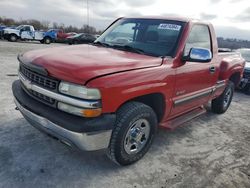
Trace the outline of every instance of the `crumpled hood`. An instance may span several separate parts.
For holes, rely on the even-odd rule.
[[[22,55],[22,59],[25,59],[26,62],[31,63],[35,65],[41,66],[46,69],[50,76],[54,77],[58,79],[80,84],[84,84],[89,80],[100,76],[131,70],[145,68],[149,67],[160,66],[162,62],[161,58],[148,56],[134,53],[117,50],[98,46],[90,45],[74,45],[76,46],[61,47],[38,50],[28,52]]]

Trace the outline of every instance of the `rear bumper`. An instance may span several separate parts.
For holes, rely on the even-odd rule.
[[[9,38],[9,34],[2,34],[2,38],[6,40],[10,39]]]
[[[25,93],[21,87],[20,81],[14,81],[12,88],[14,96],[14,100],[16,105],[26,120],[33,126],[41,131],[53,136],[70,146],[75,147],[81,150],[87,151],[91,151],[103,149],[107,148],[109,145],[111,135],[113,126],[115,121],[115,115],[103,115],[102,117],[89,119],[78,117],[65,113],[53,108],[47,106],[33,99]]]

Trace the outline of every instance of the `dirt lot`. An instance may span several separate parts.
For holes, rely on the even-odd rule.
[[[0,41],[0,102],[1,106],[0,117],[0,187],[8,188],[9,187],[78,187],[131,187],[135,188],[144,187],[201,187],[199,188],[208,187],[250,187],[250,125],[249,121],[250,109],[250,97],[240,93],[236,93],[231,106],[227,113],[223,115],[215,115],[210,112],[200,117],[173,131],[160,130],[159,134],[150,150],[146,156],[136,164],[126,167],[119,167],[109,161],[109,159],[101,152],[90,153],[80,152],[74,150],[41,133],[27,123],[18,111],[14,110],[15,106],[13,102],[11,90],[11,84],[16,78],[18,63],[16,59],[17,54],[28,50],[58,46],[58,44],[46,45],[35,43],[12,43]]]

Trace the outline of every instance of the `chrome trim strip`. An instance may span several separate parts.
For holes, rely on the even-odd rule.
[[[225,84],[227,82],[224,80],[220,80],[219,82],[218,80],[216,84]]]
[[[207,96],[211,94],[212,93],[212,89],[207,90],[209,91],[200,92],[202,93],[195,94],[191,96],[186,97],[181,99],[179,99],[175,101],[174,100],[174,105],[175,107],[179,105],[181,105],[185,103],[189,102],[197,98],[199,98]]]
[[[216,89],[221,89],[219,88],[225,87],[226,84],[224,83],[219,83],[221,84],[217,84],[216,87],[215,85]]]
[[[30,124],[36,128],[41,131],[49,134],[57,138],[68,145],[73,146],[71,147],[76,147],[81,150],[88,151],[93,151],[107,148],[109,145],[110,140],[112,132],[112,130],[103,131],[99,132],[83,133],[79,133],[68,130],[63,128],[56,124],[41,116],[37,115],[23,107],[15,98],[14,101],[17,107],[20,111],[24,117]]]
[[[179,105],[181,105],[185,103],[189,102],[197,98],[205,97],[206,96],[210,95],[218,89],[223,88],[221,87],[225,87],[226,83],[226,81],[225,80],[221,80],[220,82],[219,80],[213,88],[203,92],[196,94],[194,94],[194,95],[182,98],[175,101],[174,100],[174,105],[175,107]]]
[[[39,93],[51,98],[52,98],[60,102],[61,102],[75,106],[85,108],[94,109],[100,107],[100,102],[98,101],[87,101],[76,99],[50,91],[36,85],[32,83],[31,82],[31,81],[27,79],[19,72],[19,77],[24,86],[29,90],[32,90]]]

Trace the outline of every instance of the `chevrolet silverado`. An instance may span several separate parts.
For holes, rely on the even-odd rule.
[[[238,53],[219,53],[214,29],[210,23],[184,18],[156,17],[143,17],[141,18],[120,18],[113,22],[93,44],[61,47],[31,51],[18,56],[19,63],[19,80],[15,81],[12,86],[16,106],[31,125],[44,132],[55,137],[64,143],[82,150],[89,151],[105,149],[110,159],[121,165],[127,165],[136,162],[146,154],[157,132],[158,126],[172,129],[206,112],[204,106],[211,101],[211,110],[217,114],[224,113],[228,108],[232,100],[234,89],[239,83],[242,77],[245,61]]]

